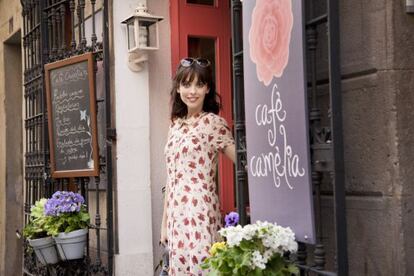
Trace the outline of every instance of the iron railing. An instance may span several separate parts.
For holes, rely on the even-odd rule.
[[[62,262],[52,266],[42,266],[28,249],[25,242],[23,269],[24,275],[113,275],[113,213],[112,178],[112,142],[115,132],[112,128],[110,108],[111,104],[109,79],[108,26],[108,0],[103,1],[103,5],[96,9],[96,0],[87,1],[83,0],[22,0],[24,64],[25,146],[25,178],[24,207],[25,223],[28,222],[30,210],[35,201],[43,197],[50,197],[56,190],[75,190],[84,195],[87,204],[92,218],[88,238],[88,243],[85,259],[67,262]],[[100,74],[101,91],[97,91],[96,100],[98,124],[98,133],[100,168],[100,176],[91,178],[86,177],[55,179],[50,178],[50,165],[47,112],[44,82],[44,64],[82,54],[87,52],[94,52],[96,77]],[[96,22],[97,13],[103,13],[103,22]],[[95,34],[99,23],[103,34]],[[86,5],[91,13],[86,16],[85,11]],[[102,214],[102,205],[105,205],[105,212]]]
[[[339,5],[338,0],[325,0],[321,1],[306,1],[306,35],[308,94],[312,164],[312,182],[314,194],[314,200],[317,240],[315,245],[300,243],[296,258],[296,263],[301,271],[301,275],[333,275],[344,276],[348,275],[347,242],[343,153],[342,128],[339,29]],[[242,4],[240,0],[232,0],[232,30],[233,52],[233,89],[235,132],[237,155],[236,172],[237,198],[236,196],[238,211],[241,216],[241,225],[249,221],[245,211],[248,204],[247,191],[248,183],[245,169],[246,159],[243,69]],[[326,211],[321,204],[323,194],[334,199],[334,230],[330,226],[331,221],[323,220],[322,211]],[[327,256],[325,245],[327,235],[322,229],[332,230],[336,241],[332,243],[333,249],[327,251],[331,253]],[[328,93],[322,93],[326,84],[328,88]],[[327,188],[322,188],[322,184],[326,184]],[[317,13],[316,9],[323,12]]]

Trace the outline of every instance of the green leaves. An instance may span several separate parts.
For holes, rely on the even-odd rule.
[[[264,271],[266,276],[286,276],[295,275],[299,274],[299,270],[295,265],[291,263],[287,263],[283,257],[279,255],[278,255],[269,260],[268,265]]]
[[[233,275],[247,275],[249,272],[251,253],[249,249],[253,246],[249,243],[245,243],[240,247],[226,247],[222,249],[218,249],[216,254],[206,259],[202,265],[202,269],[210,269],[211,271],[208,275],[232,276]]]
[[[64,213],[57,216],[52,217],[52,216],[48,217],[48,220],[45,227],[48,235],[57,236],[61,232],[67,233],[75,230],[87,228],[89,224],[90,220],[90,215],[86,212],[86,208],[82,208],[79,213],[73,212],[75,213]]]
[[[43,198],[35,202],[35,205],[31,207],[30,220],[30,222],[24,227],[23,232],[23,236],[28,239],[36,239],[46,237],[47,235],[46,231],[45,226],[47,219],[45,215],[44,217],[44,206],[47,200],[47,199]]]
[[[48,236],[47,235],[46,231],[45,231],[40,227],[34,223],[32,222],[30,222],[24,227],[23,232],[23,236],[28,239],[36,239],[44,237]]]
[[[250,240],[243,240],[241,241],[239,246],[241,250],[246,251],[251,251],[255,249],[255,248],[259,246],[258,245],[256,241]]]
[[[38,201],[36,201],[34,206],[31,207],[31,211],[30,215],[32,219],[38,219],[44,217],[44,207],[47,201],[47,199],[45,198],[43,198]]]

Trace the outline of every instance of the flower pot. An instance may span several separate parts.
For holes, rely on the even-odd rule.
[[[81,229],[77,230],[67,233],[59,233],[57,237],[54,237],[56,244],[60,257],[63,261],[68,260],[80,259],[84,257],[84,249],[86,244],[87,238],[88,229]]]
[[[34,250],[36,255],[39,260],[43,265],[50,264],[54,264],[58,262],[58,258],[56,250],[55,245],[54,239],[51,237],[44,237],[46,238],[42,238],[29,240],[29,244],[31,245]]]

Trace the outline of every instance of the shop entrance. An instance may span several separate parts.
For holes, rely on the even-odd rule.
[[[221,97],[222,110],[220,114],[226,119],[231,128],[233,125],[232,111],[231,60],[231,24],[230,1],[214,0],[182,0],[178,1],[170,1],[172,56],[172,72],[175,72],[180,59],[184,57],[201,57],[208,58],[212,63],[217,90]],[[220,155],[219,166],[219,190],[222,212],[227,213],[234,210],[235,206],[233,166],[232,162],[228,160],[224,157]]]

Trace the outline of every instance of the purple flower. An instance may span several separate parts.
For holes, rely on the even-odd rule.
[[[239,214],[236,212],[231,212],[225,216],[225,227],[234,226],[236,226],[238,224],[239,220]]]
[[[44,214],[48,216],[56,216],[57,214],[57,200],[53,198],[50,199],[49,198],[45,204],[44,209]]]
[[[71,192],[63,191],[56,191],[52,196],[45,204],[45,209],[44,214],[50,216],[58,216],[63,213],[69,213],[80,212],[82,205],[85,201],[81,194]]]

